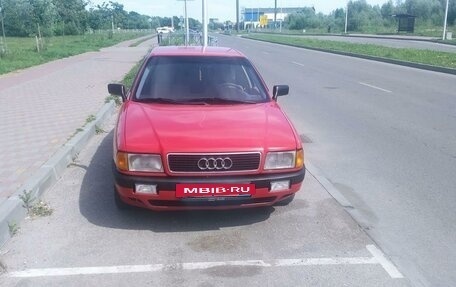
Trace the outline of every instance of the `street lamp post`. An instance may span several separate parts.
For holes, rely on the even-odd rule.
[[[2,0],[0,0],[0,14],[1,20],[2,36],[0,39],[0,54],[2,54],[6,53],[7,48],[6,43],[5,31],[4,26],[4,18],[3,14],[4,12],[3,7]]]
[[[185,45],[188,46],[189,44],[189,23],[187,11],[187,0],[184,0],[185,5],[184,8],[185,26],[186,30]]]
[[[348,8],[349,2],[347,2],[346,8],[345,23],[345,34],[347,34],[348,18]]]
[[[239,32],[239,0],[236,0],[236,31]]]
[[[185,37],[185,45],[188,46],[189,44],[189,22],[187,12],[187,1],[194,1],[192,0],[176,0],[179,1],[184,1],[184,8],[185,26],[186,30]]]
[[[112,34],[114,34],[114,15],[111,15],[111,24]]]
[[[446,3],[445,15],[444,22],[443,33],[442,40],[445,40],[446,39],[446,35],[447,21],[449,5],[449,0],[447,0]]]
[[[202,42],[203,47],[206,47],[208,44],[208,32],[207,13],[207,2],[206,0],[202,0],[202,16],[203,34],[203,44]]]
[[[277,15],[277,0],[275,0],[274,13],[274,29],[276,29]]]

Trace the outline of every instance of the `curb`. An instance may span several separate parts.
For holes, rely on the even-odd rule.
[[[12,237],[10,226],[17,225],[25,218],[27,214],[26,210],[23,206],[23,201],[18,197],[25,191],[31,192],[32,198],[38,198],[58,181],[67,167],[85,146],[90,139],[95,135],[96,126],[100,125],[116,111],[114,102],[111,101],[103,106],[96,115],[96,119],[83,127],[81,132],[79,132],[67,142],[47,161],[12,195],[7,199],[0,203],[0,248]]]
[[[371,239],[378,246],[380,246],[369,233],[369,224],[367,218],[360,213],[353,205],[334,185],[324,174],[321,169],[311,163],[307,159],[305,166],[308,173],[317,180],[317,181],[330,196],[343,208],[358,225]]]
[[[323,174],[321,170],[307,160],[305,165],[307,170],[322,186],[344,209],[349,209],[349,210],[353,209],[353,207],[349,200],[336,188],[334,186]]]
[[[282,45],[289,46],[298,48],[305,49],[334,54],[359,58],[376,61],[404,66],[415,68],[443,73],[456,75],[456,69],[440,67],[430,65],[411,62],[404,61],[385,58],[365,55],[358,54],[347,52],[334,51],[325,49],[317,48],[305,47],[297,45],[290,44],[278,43],[260,39],[256,39],[247,37],[242,38],[252,40]]]

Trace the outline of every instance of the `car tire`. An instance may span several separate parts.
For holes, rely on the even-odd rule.
[[[119,195],[116,189],[114,187],[114,198],[115,204],[118,210],[129,210],[133,209],[133,206],[129,205],[122,200]]]
[[[293,194],[289,196],[285,198],[286,199],[280,201],[275,204],[277,206],[285,206],[291,203],[293,200],[295,196],[295,194]]]

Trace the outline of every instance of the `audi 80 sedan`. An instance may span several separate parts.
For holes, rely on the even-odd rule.
[[[288,94],[290,88],[286,85],[276,85],[270,92],[254,66],[244,55],[234,49],[219,47],[157,47],[146,57],[129,92],[122,84],[108,84],[110,94],[121,96],[123,101],[114,132],[113,149],[116,206],[122,209],[134,206],[156,210],[203,209],[224,209],[267,206],[277,204],[284,205],[291,202],[296,192],[300,190],[305,174],[303,149],[300,138],[292,124],[277,103],[277,97]]]

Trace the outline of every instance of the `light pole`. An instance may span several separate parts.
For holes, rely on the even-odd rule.
[[[112,13],[111,18],[111,24],[112,34],[114,34],[114,17]]]
[[[208,32],[207,13],[207,2],[206,0],[202,0],[202,16],[203,34],[203,47],[206,47],[208,44]]]
[[[236,0],[236,30],[239,34],[239,0]]]
[[[2,0],[0,0],[0,13],[1,21],[2,33],[2,37],[0,43],[0,55],[6,53],[7,48],[6,43],[5,31],[4,26],[4,13],[3,7]]]
[[[345,20],[345,34],[347,34],[348,18],[348,9],[349,1],[347,1],[346,11]]]
[[[184,0],[185,5],[184,8],[185,25],[186,29],[185,45],[188,46],[189,42],[189,23],[187,11],[187,0]]]
[[[274,13],[274,29],[275,31],[277,24],[276,26],[277,18],[277,0],[275,0]]]
[[[189,44],[189,22],[187,12],[187,1],[194,1],[192,0],[176,0],[179,1],[184,1],[184,8],[185,26],[186,30],[185,37],[185,45],[188,46]]]
[[[447,0],[446,3],[445,15],[444,22],[443,33],[442,40],[445,40],[446,39],[446,35],[447,21],[449,5],[449,0]]]

